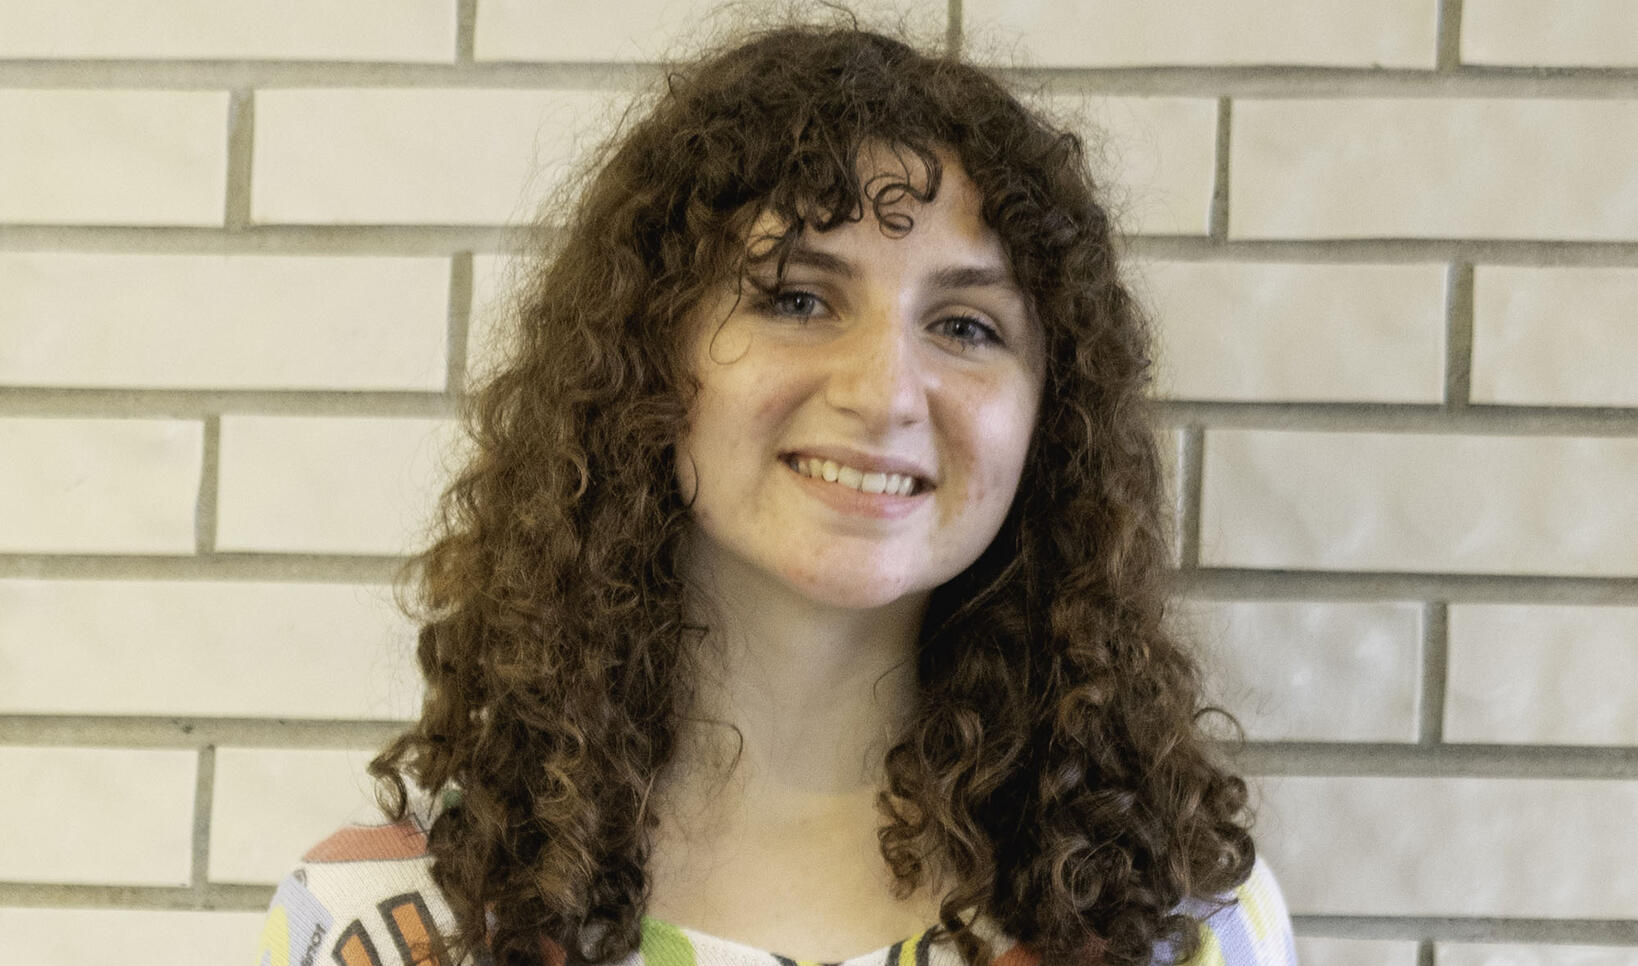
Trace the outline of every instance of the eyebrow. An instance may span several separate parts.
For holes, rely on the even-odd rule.
[[[964,288],[997,287],[1018,291],[1017,287],[1009,272],[1001,266],[991,265],[947,266],[934,271],[929,280],[934,286],[942,288]],[[847,279],[853,279],[857,273],[852,263],[837,255],[808,248],[798,247],[792,249],[787,256],[787,265],[797,265],[825,271]]]

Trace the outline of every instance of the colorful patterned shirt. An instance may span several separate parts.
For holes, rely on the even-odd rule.
[[[423,819],[412,814],[394,825],[344,827],[307,852],[298,868],[277,887],[264,927],[256,966],[449,966],[430,952],[433,933],[445,934],[453,924],[453,915],[433,881]],[[838,964],[809,963],[648,917],[642,919],[640,948],[618,966],[965,966],[953,943],[928,941],[926,932]],[[1201,949],[1187,966],[1296,966],[1289,919],[1278,886],[1261,860],[1248,880],[1234,891],[1234,902],[1204,919]],[[975,929],[999,951],[994,966],[1037,966],[1039,958],[1024,945],[1010,940],[980,916]],[[543,943],[553,962],[562,964],[561,949]],[[461,966],[488,966],[468,960]]]

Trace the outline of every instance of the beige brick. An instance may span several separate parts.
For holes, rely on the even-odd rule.
[[[293,750],[222,748],[216,752],[208,877],[212,882],[275,883],[292,870],[303,853],[347,822],[380,823],[383,819],[374,799],[374,783],[365,770],[376,750]]]
[[[219,550],[238,551],[396,555],[408,553],[423,544],[437,496],[454,472],[456,426],[443,419],[223,416],[221,435],[217,544]]]
[[[527,274],[535,267],[529,259],[502,255],[480,255],[473,258],[473,290],[467,342],[467,374],[469,379],[480,379],[495,372],[517,350],[514,314],[520,291],[527,283]]]
[[[1095,176],[1099,176],[1106,206],[1110,207],[1124,231],[1141,234],[1202,235],[1208,232],[1215,169],[1216,103],[1214,99],[1159,97],[1075,97],[1061,94],[1046,99],[1045,104],[1054,116],[1065,117],[1085,140]]]
[[[1453,605],[1449,612],[1449,666],[1444,730],[1446,740],[1458,742],[1569,745],[1638,745],[1638,614],[1638,607],[1495,605]]]
[[[1474,402],[1532,405],[1638,406],[1638,378],[1634,378],[1631,361],[1638,358],[1638,270],[1622,268],[1539,268],[1484,266],[1475,269],[1472,396]]]
[[[1297,961],[1308,966],[1415,966],[1418,962],[1418,944],[1414,941],[1391,941],[1296,937]]]
[[[732,31],[755,8],[743,5],[726,11],[717,0],[623,0],[618,13],[619,29],[610,29],[610,8],[564,0],[483,0],[479,7],[474,39],[476,59],[507,61],[659,61],[712,42],[719,34]],[[943,45],[947,8],[945,0],[856,0],[848,5],[865,25],[894,31],[901,23],[919,42]]]
[[[182,886],[190,881],[191,833],[197,755],[193,751],[0,746],[0,769],[14,793],[0,796],[0,881],[121,885]]]
[[[125,254],[12,253],[0,255],[0,285],[7,293],[0,310],[0,382],[15,385],[107,388],[441,390],[445,385],[449,264],[443,258],[220,256]]]
[[[1154,310],[1160,346],[1159,391],[1174,398],[1240,401],[1334,401],[1432,403],[1442,400],[1444,385],[1444,267],[1437,265],[1275,264],[1174,262],[1152,261],[1137,265],[1140,291]]]
[[[194,522],[203,451],[203,427],[200,423],[163,420],[68,418],[0,418],[0,500],[0,518],[7,522],[0,530],[0,552],[26,553],[189,554],[194,553]]]
[[[1569,3],[1548,4],[1535,0],[1465,0],[1462,13],[1461,60],[1473,64],[1626,67],[1638,66],[1638,7],[1629,0],[1575,0]]]
[[[223,222],[225,203],[228,95],[224,92],[0,89],[0,174],[0,222],[62,224],[217,225]]]
[[[1436,961],[1439,966],[1638,966],[1638,948],[1629,946],[1525,945],[1442,943],[1436,945]]]
[[[1241,238],[1461,237],[1605,241],[1638,239],[1638,167],[1629,162],[1638,152],[1638,100],[1363,99],[1239,100],[1234,106],[1230,170],[1230,236]]]
[[[94,0],[9,0],[0,7],[0,58],[229,59],[452,61],[455,47],[455,0],[349,0],[344,5],[322,0],[127,0],[115,4]]]
[[[1417,604],[1396,602],[1232,601],[1191,600],[1184,603],[1179,624],[1188,639],[1198,641],[1212,697],[1237,717],[1251,740],[1406,742],[1416,740],[1420,673],[1420,610]]]
[[[410,88],[372,89],[267,90],[257,93],[252,217],[257,223],[492,224],[534,221],[540,204],[568,175],[580,151],[594,147],[616,121],[626,96],[611,92]]]
[[[1201,534],[1202,562],[1208,566],[1334,570],[1545,574],[1576,576],[1626,576],[1638,574],[1638,491],[1629,484],[1638,474],[1638,439],[1221,430],[1206,436]]]
[[[1357,777],[1263,777],[1258,844],[1278,874],[1293,915],[1443,916],[1614,919],[1630,917],[1638,885],[1638,780]]]
[[[400,719],[412,716],[420,701],[420,683],[412,660],[413,629],[393,606],[390,589],[383,585],[122,580],[51,581],[19,579],[0,583],[0,714],[81,714],[359,719]]]
[[[1435,66],[1436,0],[1313,0],[1296,6],[1284,0],[1239,0],[1231,5],[1213,0],[1169,0],[1165,4],[1132,0],[1080,0],[1074,3],[1037,0],[964,0],[965,44],[977,51],[997,50],[1001,63],[1043,67],[1097,67],[1157,64],[1195,65],[1292,64],[1334,66],[1429,68]]]
[[[222,966],[226,964],[250,963],[265,914],[261,912],[231,912],[180,910],[61,908],[0,908],[0,935],[6,936],[6,951],[10,961],[37,966],[126,966],[163,961],[166,966]]]

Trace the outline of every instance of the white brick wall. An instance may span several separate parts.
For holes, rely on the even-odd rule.
[[[7,936],[7,952],[17,962],[68,966],[80,964],[133,964],[154,961],[131,958],[134,951],[165,950],[165,966],[217,966],[250,962],[265,915],[254,911],[233,912],[62,908],[0,908],[0,934]],[[177,943],[178,936],[187,936],[187,943]]]
[[[449,263],[443,258],[146,255],[142,254],[0,253],[0,282],[8,296],[0,305],[0,378],[8,385],[99,388],[441,390],[445,383]]]
[[[0,464],[0,517],[8,524],[0,534],[0,553],[192,554],[195,540],[195,511],[202,456],[202,427],[198,422],[150,419],[50,418],[0,418],[0,452],[7,456]]]
[[[167,886],[187,885],[190,874],[196,759],[193,751],[10,746],[0,748],[0,763],[12,789],[24,792],[0,796],[0,881]]]
[[[208,877],[212,882],[275,883],[290,871],[291,861],[345,822],[379,823],[372,781],[364,771],[374,750],[301,750],[222,748],[216,751]]]
[[[234,581],[78,580],[0,580],[0,667],[0,714],[181,715],[236,718],[387,719],[410,716],[419,704],[419,682],[410,662],[412,631],[393,609],[387,585]]]
[[[97,90],[24,90],[0,90],[0,167],[0,221],[25,224],[176,225],[219,225],[223,222],[229,95],[219,91]]]
[[[1249,100],[1237,101],[1230,163],[1231,235],[1242,238],[1427,238],[1450,237],[1623,241],[1638,240],[1638,166],[1611,162],[1638,155],[1638,100],[1392,99]]]
[[[1213,697],[1241,718],[1266,795],[1259,835],[1296,914],[1303,962],[1331,966],[1638,966],[1638,765],[1638,164],[1638,6],[1626,0],[1168,0],[860,0],[860,13],[1017,71],[1022,90],[1085,137],[1108,204],[1127,233],[1130,275],[1158,334],[1160,426],[1178,523],[1179,627],[1200,641]],[[0,798],[0,945],[17,961],[62,966],[119,961],[105,936],[194,936],[180,963],[247,959],[272,881],[333,824],[369,809],[360,772],[375,739],[418,707],[412,628],[392,608],[386,583],[456,461],[455,392],[505,357],[506,268],[520,261],[507,226],[532,218],[668,53],[704,42],[736,21],[703,0],[642,0],[615,8],[550,0],[129,0],[12,0],[0,4],[0,716],[0,772],[32,792]]]
[[[349,0],[343,5],[324,0],[125,0],[112,4],[95,0],[9,0],[0,10],[0,58],[29,58],[353,60],[360,61],[451,61],[455,52],[455,0]]]
[[[1282,882],[1292,914],[1619,919],[1630,917],[1638,889],[1638,827],[1630,819],[1638,805],[1638,781],[1575,779],[1280,777],[1261,780],[1263,845]]]
[[[1083,0],[1075,3],[1040,0],[965,0],[962,10],[979,43],[994,36],[996,43],[1010,52],[1017,37],[1025,64],[1046,67],[1132,66],[1160,64],[1198,65],[1287,64],[1369,67],[1428,68],[1435,64],[1435,0],[1310,0],[1298,6],[1278,0],[1241,0],[1230,5],[1212,0],[1173,0],[1161,5],[1138,0]]]
[[[332,418],[229,416],[222,418],[218,510],[217,548],[225,551],[402,555],[424,540],[436,496],[451,478],[442,463],[456,452],[455,427],[451,421],[402,418]]]
[[[538,200],[549,194],[570,171],[577,148],[591,148],[612,127],[620,109],[618,96],[590,91],[547,91],[432,89],[401,90],[347,89],[339,90],[274,90],[258,94],[251,216],[262,224],[500,224],[533,218]]]

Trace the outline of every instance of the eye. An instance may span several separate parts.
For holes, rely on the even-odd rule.
[[[1001,340],[996,330],[975,316],[967,315],[957,315],[943,318],[937,324],[949,335],[962,345],[963,349],[973,346],[999,344]]]
[[[775,314],[804,319],[811,317],[821,311],[824,305],[823,300],[813,293],[798,289],[788,289],[769,295],[765,301],[765,306]]]

